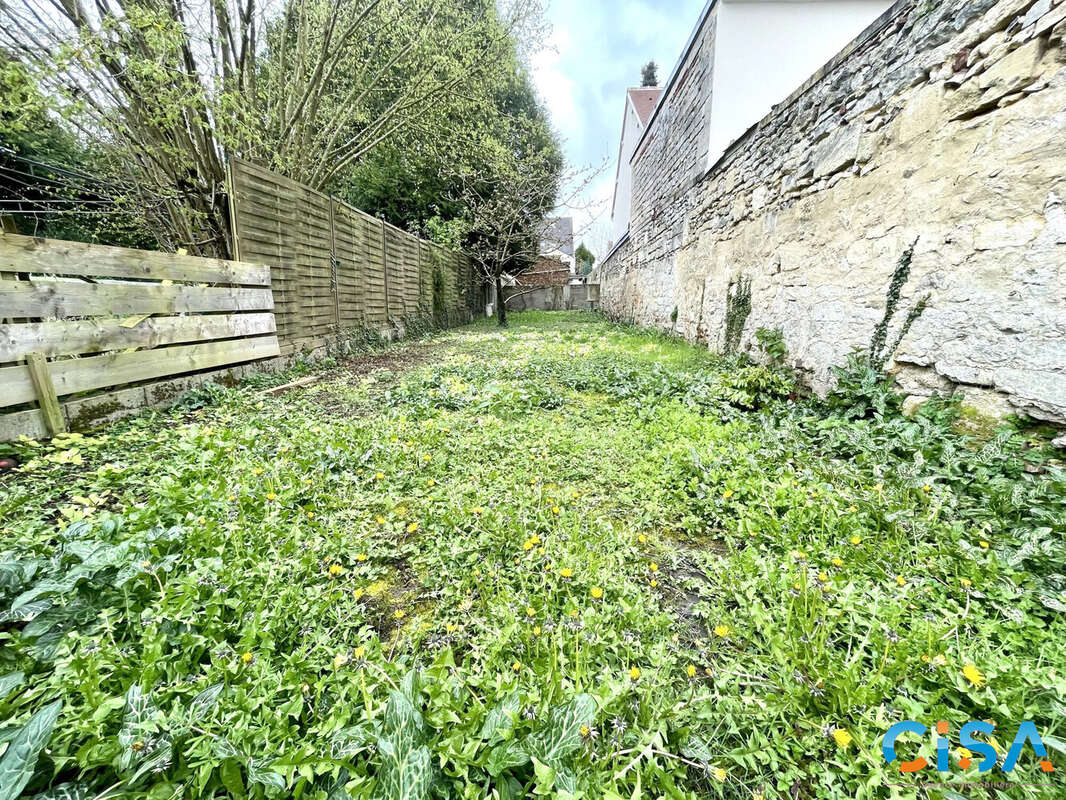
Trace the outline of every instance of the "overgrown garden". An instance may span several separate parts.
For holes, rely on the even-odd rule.
[[[969,796],[961,785],[919,790],[889,786],[909,780],[881,759],[881,737],[899,719],[993,722],[1000,764],[1018,721],[1035,720],[1056,764],[1063,756],[1066,470],[1041,430],[974,419],[949,400],[934,400],[907,419],[888,383],[855,362],[827,401],[803,396],[790,373],[582,315],[529,314],[500,331],[489,322],[391,349],[356,364],[323,365],[325,381],[276,396],[261,395],[262,384],[204,390],[171,408],[83,435],[13,447],[21,468],[3,477],[0,499],[0,635],[1,797],[82,798],[517,798],[813,798]],[[1054,796],[1057,774],[1044,775],[1028,749],[998,796]],[[950,785],[978,778],[957,766],[968,754],[952,743]],[[936,762],[932,741],[905,737],[899,747]],[[779,340],[763,331],[766,357],[781,359]]]

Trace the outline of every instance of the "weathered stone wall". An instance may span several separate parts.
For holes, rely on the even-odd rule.
[[[781,329],[796,366],[822,391],[831,383],[831,367],[868,342],[883,312],[885,292],[900,254],[917,239],[915,260],[898,317],[926,294],[930,305],[903,342],[894,362],[903,389],[919,396],[958,388],[973,403],[1000,414],[1014,409],[1041,419],[1066,420],[1066,0],[944,0],[903,0],[830,64],[738,141],[708,172],[693,182],[685,163],[699,159],[648,147],[636,155],[634,205],[630,237],[601,267],[602,306],[609,314],[643,324],[672,328],[671,313],[677,307],[676,328],[689,338],[723,348],[729,286],[751,280],[751,306],[740,347],[750,347],[753,331],[761,326]],[[652,124],[670,127],[706,125],[706,97],[679,98],[670,115]],[[712,18],[688,57],[702,68],[714,35]],[[684,144],[699,149],[699,135]]]

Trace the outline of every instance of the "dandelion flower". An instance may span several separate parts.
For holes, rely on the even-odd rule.
[[[823,571],[819,573],[818,577],[819,581],[824,583],[828,581],[829,577],[827,573]]]
[[[403,619],[406,615],[405,611],[401,609],[397,609],[394,613],[395,619],[399,620]]]
[[[580,727],[579,732],[582,738],[588,739],[591,734],[591,728],[586,724],[582,724]]]
[[[649,570],[653,573],[654,573],[658,572],[659,568],[658,564],[654,562],[652,562],[649,567]]]
[[[419,527],[419,522],[413,522],[407,526],[407,531],[409,534],[418,531]]]
[[[861,544],[861,538],[857,536],[852,536],[854,537],[851,537],[850,541],[852,545],[857,545]]]
[[[521,669],[521,665],[519,662],[515,661],[512,665],[512,670],[515,672],[519,672]]]
[[[937,654],[932,660],[934,664],[941,667],[945,667],[947,664],[947,660],[945,654]]]
[[[377,472],[375,475],[375,479],[379,481],[383,480],[385,476],[383,472]]]
[[[560,507],[556,506],[552,506],[552,512],[554,515],[558,515],[562,512],[561,511]]]
[[[907,583],[904,577],[900,575],[896,577],[896,581],[899,586],[903,586]]]
[[[834,566],[839,567],[843,566],[844,562],[840,557],[834,557],[831,562]]]
[[[641,676],[641,670],[637,667],[630,667],[628,674],[629,678],[633,681],[637,681]]]
[[[727,500],[731,499],[734,495],[734,491],[730,489],[723,491],[723,498]]]
[[[655,589],[658,585],[658,581],[654,578],[650,580],[650,586]]]
[[[531,618],[535,616],[536,612],[536,610],[532,607],[527,607],[526,610],[526,616]]]
[[[436,481],[432,478],[427,481],[427,486],[432,487],[436,485]]]
[[[710,771],[713,778],[720,783],[724,783],[727,778],[727,770],[720,767],[712,767]]]
[[[723,624],[718,624],[714,629],[714,634],[721,638],[726,638],[731,634],[732,630],[729,625]]]
[[[376,517],[376,521],[379,526],[383,526],[386,522],[385,518],[379,515]]]
[[[963,578],[959,581],[963,587],[968,588],[972,586],[972,582],[968,579],[967,578]]]
[[[593,599],[597,600],[602,599],[604,595],[604,590],[600,587],[596,586],[591,588],[590,595]]]
[[[966,664],[962,671],[964,677],[973,685],[979,688],[986,683],[986,677],[974,664]]]
[[[686,669],[687,676],[691,679],[695,677],[697,673],[697,668],[693,665],[689,665]]]
[[[329,567],[329,574],[334,577],[340,576],[344,573],[344,569],[342,565],[338,564],[334,564]]]
[[[314,519],[316,515],[315,514],[314,512],[310,511],[308,511],[306,515],[308,519]]]
[[[356,556],[356,561],[360,562],[364,562],[367,560],[367,556],[365,553],[361,553]]]
[[[356,601],[361,600],[365,593],[365,590],[362,588],[357,588],[354,592],[354,597]]]
[[[540,636],[543,629],[539,626],[535,626],[533,629],[533,635],[536,636]]]
[[[833,730],[832,737],[839,748],[846,749],[850,746],[853,741],[853,738],[848,731],[842,728],[837,728]]]
[[[266,499],[269,501],[273,501],[277,499],[277,495],[276,494],[272,492],[268,492],[266,495]]]
[[[479,516],[483,514],[484,513],[484,509],[482,507],[478,506],[478,507],[473,507],[472,512],[475,516]]]
[[[647,539],[646,535],[642,534],[638,534],[637,539],[638,543],[642,544],[646,543]]]
[[[990,545],[991,544],[987,541],[983,541],[983,540],[979,542],[979,545],[981,549],[989,549]]]
[[[560,574],[562,578],[568,579],[573,577],[573,572],[572,568],[567,567],[560,570]]]
[[[931,486],[927,484],[922,487],[922,491],[926,493],[930,493],[932,490],[932,486]]]
[[[366,654],[366,647],[361,645],[356,647],[353,651],[353,655],[358,661],[364,658]]]
[[[241,657],[241,661],[245,664],[250,664],[254,659],[254,655],[250,652],[244,652]]]

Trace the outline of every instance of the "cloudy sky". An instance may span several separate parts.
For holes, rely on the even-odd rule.
[[[550,0],[548,15],[553,27],[549,48],[534,57],[532,65],[535,83],[565,144],[566,155],[573,167],[606,165],[586,194],[595,207],[572,209],[578,238],[584,238],[598,258],[608,238],[610,207],[626,88],[640,84],[640,67],[650,59],[659,63],[660,82],[665,83],[698,19],[705,0]]]

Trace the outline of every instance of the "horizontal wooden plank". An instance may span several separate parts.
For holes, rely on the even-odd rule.
[[[280,349],[276,335],[230,341],[178,346],[134,353],[115,353],[84,358],[50,362],[48,366],[58,395],[63,396],[85,391],[129,384],[161,377],[212,368],[279,355]],[[35,396],[28,368],[22,365],[0,369],[0,407],[33,401]]]
[[[180,285],[166,286],[158,284],[87,284],[69,281],[36,281],[29,282],[5,282],[0,285],[0,317],[58,318],[92,316],[124,316],[136,314],[157,314],[223,311],[263,311],[274,308],[270,289],[212,288]]]
[[[36,238],[3,233],[0,237],[0,271],[126,279],[148,279],[198,283],[217,283],[256,286],[270,286],[270,272],[268,266],[216,259],[210,259],[166,253]]]
[[[108,319],[0,325],[0,362],[20,360],[27,352],[40,352],[49,357],[103,352],[133,348],[154,348],[166,345],[270,334],[275,332],[274,314],[269,313],[198,315],[182,317],[152,317],[144,319],[131,327],[126,327],[121,319]]]

